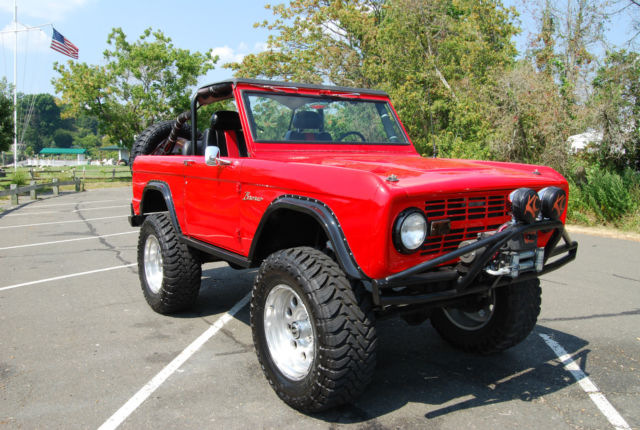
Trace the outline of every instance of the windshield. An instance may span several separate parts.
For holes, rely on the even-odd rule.
[[[339,143],[394,144],[408,144],[407,140],[388,102],[341,98],[330,96],[308,96],[246,92],[244,98],[248,113],[253,139],[260,142]]]

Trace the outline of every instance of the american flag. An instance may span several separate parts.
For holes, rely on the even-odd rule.
[[[74,59],[78,59],[78,55],[79,49],[72,43],[61,34],[53,27],[53,33],[50,48]]]

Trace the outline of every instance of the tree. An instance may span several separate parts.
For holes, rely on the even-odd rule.
[[[552,77],[544,69],[540,72],[536,71],[530,62],[523,60],[497,78],[495,84],[485,89],[484,93],[488,98],[487,104],[491,106],[490,119],[495,128],[491,136],[491,146],[500,159],[529,163],[549,165],[562,172],[567,168],[568,153],[567,140],[570,129],[570,119],[565,109],[565,105],[558,88]]]
[[[640,54],[622,50],[616,52],[608,53],[603,66],[599,69],[593,82],[595,93],[592,101],[596,106],[598,124],[603,132],[603,140],[597,151],[598,161],[601,165],[616,168],[620,170],[628,166],[640,171]]]
[[[56,147],[61,148],[70,148],[73,142],[73,138],[72,134],[68,131],[63,129],[59,129],[54,132],[53,137],[54,142]]]
[[[62,93],[62,101],[69,105],[70,115],[79,116],[85,115],[98,118],[100,131],[108,136],[113,141],[128,147],[133,143],[134,136],[151,124],[161,119],[176,116],[181,112],[190,109],[190,90],[197,82],[198,78],[212,68],[217,60],[204,54],[174,47],[170,39],[161,32],[148,29],[133,43],[128,41],[122,29],[114,28],[106,41],[111,48],[104,51],[105,66],[68,61],[66,65],[55,63],[54,68],[61,76],[52,80],[57,92]]]
[[[556,19],[553,13],[550,0],[546,0],[545,4],[540,17],[540,28],[539,32],[535,37],[532,43],[532,53],[538,70],[543,72],[550,76],[554,76],[557,70],[556,39],[555,41],[556,29]]]
[[[26,144],[27,151],[33,153],[37,153],[44,147],[50,146],[53,141],[53,135],[55,131],[63,126],[63,122],[61,118],[61,111],[52,95],[43,93],[30,95],[18,94],[18,135],[22,143]]]
[[[552,74],[559,84],[561,93],[565,101],[567,111],[574,117],[578,115],[574,110],[580,108],[582,103],[587,100],[591,77],[594,70],[596,57],[593,53],[596,44],[604,40],[605,25],[608,21],[608,10],[613,0],[568,0],[564,2],[553,2],[545,0],[539,19],[540,23],[540,31],[533,42],[533,53],[539,69]]]
[[[491,156],[486,141],[492,125],[486,121],[488,107],[480,96],[482,87],[491,83],[498,70],[502,70],[513,63],[517,51],[510,40],[518,30],[511,22],[516,12],[505,8],[498,1],[434,1],[396,0],[388,3],[376,37],[376,41],[365,63],[365,69],[377,86],[389,92],[416,145],[421,152],[430,154],[431,144],[436,143],[442,155],[472,158],[485,158]]]
[[[271,22],[266,20],[254,25],[266,28],[275,33],[269,36],[267,43],[268,49],[260,53],[246,56],[241,63],[235,63],[224,65],[234,70],[237,76],[255,77],[260,76],[291,81],[321,83],[327,80],[337,85],[362,86],[367,85],[367,79],[362,73],[363,60],[367,55],[369,44],[375,40],[375,33],[384,12],[384,0],[355,0],[351,1],[329,0],[291,0],[289,5],[266,5],[276,18]]]
[[[228,65],[237,76],[274,78],[307,82],[329,82],[339,85],[374,87],[388,91],[420,152],[430,153],[431,143],[437,141],[444,155],[488,156],[485,142],[490,126],[481,112],[487,108],[478,97],[478,88],[494,76],[493,70],[505,67],[513,62],[516,52],[510,38],[518,31],[512,22],[516,11],[502,7],[501,1],[445,0],[430,1],[424,0],[291,0],[288,5],[269,6],[276,19],[256,24],[275,32],[269,37],[267,51],[245,57],[242,62]]]
[[[637,39],[640,34],[640,0],[618,0],[614,2],[614,5],[618,7],[618,10],[614,12],[614,15],[626,15],[631,17],[631,21],[633,28],[633,32],[629,38],[626,42],[626,44],[637,48]]]
[[[9,149],[13,140],[14,136],[13,107],[13,102],[10,93],[10,86],[4,77],[0,82],[0,151],[5,151]]]
[[[75,136],[73,140],[74,146],[90,150],[99,147],[101,143],[99,137],[94,134],[84,134],[86,135]]]

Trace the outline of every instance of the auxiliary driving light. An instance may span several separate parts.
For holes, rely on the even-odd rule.
[[[533,223],[536,219],[540,211],[540,198],[534,190],[527,188],[520,188],[513,191],[509,196],[509,200],[512,205],[512,212],[514,217],[517,221],[529,224]]]
[[[566,193],[562,188],[551,186],[540,190],[538,194],[541,201],[541,210],[544,217],[558,221],[564,212],[567,202]]]

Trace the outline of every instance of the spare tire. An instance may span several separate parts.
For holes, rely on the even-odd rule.
[[[139,155],[147,155],[152,153],[164,140],[168,138],[172,128],[175,123],[175,120],[167,120],[156,123],[150,126],[140,133],[132,146],[130,153],[129,165],[132,169],[134,160]],[[177,137],[188,139],[191,139],[191,124],[184,123]]]

